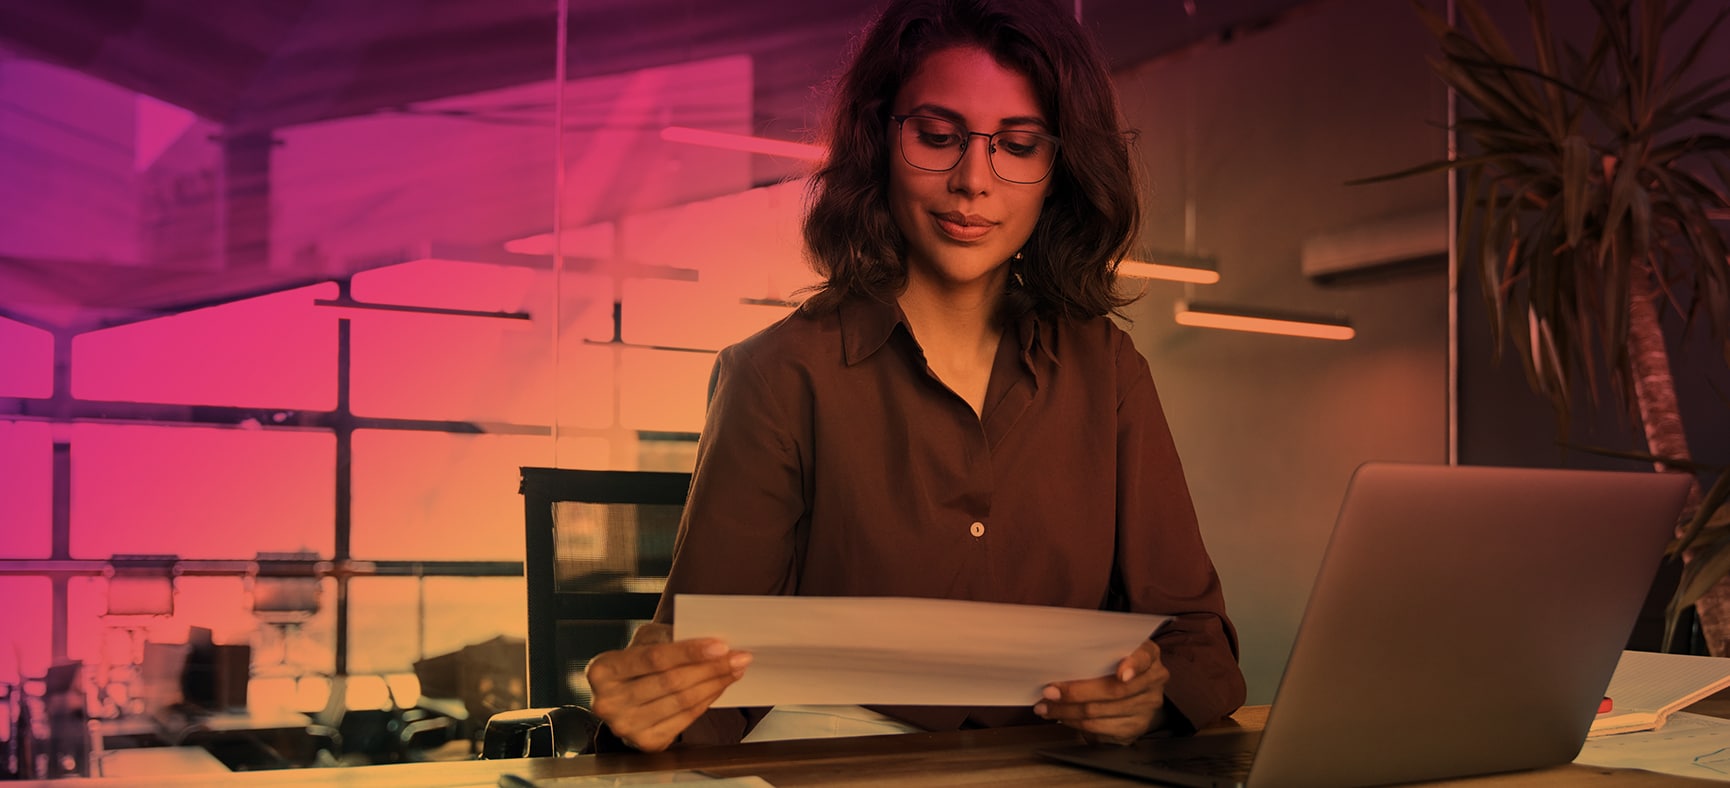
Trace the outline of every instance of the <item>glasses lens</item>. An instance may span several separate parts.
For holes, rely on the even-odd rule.
[[[1005,131],[995,134],[991,156],[991,163],[997,175],[1005,180],[1021,183],[1032,183],[1043,179],[1049,172],[1055,159],[1056,142],[1038,133],[1018,131]]]
[[[902,124],[902,152],[908,164],[921,169],[939,171],[950,169],[961,159],[963,142],[967,139],[965,131],[956,124],[938,119],[914,116],[905,119]]]
[[[910,166],[930,171],[946,171],[956,166],[971,135],[962,126],[946,120],[911,115],[901,123],[901,145],[903,156]],[[1033,183],[1043,180],[1050,172],[1055,160],[1057,144],[1055,139],[1035,132],[1011,130],[995,133],[988,148],[993,171],[1003,180],[1019,183]]]

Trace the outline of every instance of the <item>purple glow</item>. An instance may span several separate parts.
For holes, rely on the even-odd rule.
[[[116,553],[171,553],[186,558],[246,558],[260,551],[316,550],[327,556],[332,549],[333,436],[319,432],[243,430],[189,427],[78,424],[72,432],[72,555],[76,558],[105,558]]]
[[[80,335],[73,341],[73,394],[80,399],[327,410],[335,405],[336,322],[311,304],[313,299],[335,297],[335,285],[322,284]]]
[[[612,346],[614,301],[622,301],[626,343],[717,349],[780,319],[787,310],[740,304],[740,298],[781,299],[809,280],[793,233],[799,184],[753,190],[753,155],[662,140],[665,125],[750,135],[754,122],[754,63],[739,55],[555,84],[552,66],[445,95],[415,86],[414,99],[354,109],[345,96],[272,92],[275,77],[225,82],[244,96],[178,84],[117,86],[105,56],[76,72],[0,50],[0,331],[0,560],[106,560],[117,554],[172,554],[183,560],[247,561],[261,552],[306,550],[336,559],[338,518],[351,523],[348,559],[515,562],[524,560],[518,467],[689,468],[689,442],[641,442],[638,432],[691,433],[700,429],[712,355]],[[65,656],[109,672],[137,660],[143,641],[180,642],[191,626],[212,628],[219,643],[252,643],[261,677],[279,660],[316,672],[335,670],[335,580],[325,580],[325,607],[287,641],[252,614],[245,577],[186,575],[174,578],[172,616],[110,616],[110,579],[80,574],[65,583]],[[352,583],[350,671],[406,672],[418,658],[524,629],[522,578],[359,578]],[[45,578],[0,575],[0,595],[15,611],[0,621],[0,677],[42,674],[51,657],[53,589]],[[142,49],[148,26],[105,34],[105,44],[171,66],[179,53]],[[301,114],[254,135],[233,123],[239,106]],[[353,420],[351,465],[339,466],[339,427]],[[527,314],[527,320],[429,313],[437,309]],[[551,107],[561,95],[575,124],[555,131]],[[332,72],[376,67],[335,52]],[[272,685],[270,698],[303,697],[301,689]],[[395,311],[313,303],[346,299]],[[563,182],[562,215],[554,217],[555,183]],[[353,494],[341,512],[340,471]],[[58,365],[70,390],[53,390]],[[68,469],[56,479],[57,447]],[[71,354],[55,357],[56,335]]]

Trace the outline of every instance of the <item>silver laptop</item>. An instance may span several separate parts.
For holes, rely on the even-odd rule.
[[[1368,463],[1352,478],[1263,731],[1144,740],[1132,747],[1070,747],[1041,752],[1062,761],[1163,783],[1190,786],[1356,786],[1451,778],[1564,764],[1576,757],[1677,522],[1690,480],[1685,475]]]

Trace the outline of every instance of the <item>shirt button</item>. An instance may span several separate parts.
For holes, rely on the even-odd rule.
[[[985,532],[985,527],[982,522],[974,521],[970,527],[970,532],[973,537],[982,537]]]

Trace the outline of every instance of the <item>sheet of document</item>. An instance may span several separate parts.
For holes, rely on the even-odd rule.
[[[466,783],[459,788],[517,788],[522,785],[537,788],[622,788],[655,785],[701,783],[704,788],[773,788],[772,784],[756,776],[727,778],[716,777],[700,771],[690,770],[649,772],[591,776],[557,777],[544,777],[531,780],[519,777],[504,778],[492,783]],[[419,788],[430,788],[430,784],[423,784]]]
[[[755,656],[744,677],[721,696],[716,707],[767,706],[782,704],[988,705],[1032,705],[1049,682],[1106,676],[1170,617],[1063,608],[912,598],[679,595],[676,600],[675,639],[716,637]]]
[[[1634,768],[1673,775],[1730,782],[1730,721],[1686,712],[1677,712],[1661,729],[1588,739],[1574,762],[1588,766]]]

